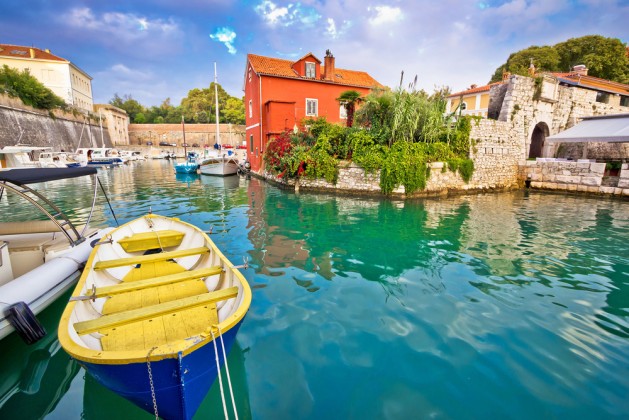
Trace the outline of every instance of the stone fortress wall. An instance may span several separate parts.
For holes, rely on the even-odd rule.
[[[0,94],[0,148],[7,146],[13,146],[19,143],[34,146],[51,147],[57,151],[62,150],[73,151],[78,147],[101,147],[104,142],[106,148],[112,145],[106,125],[102,130],[98,121],[88,119],[81,113],[64,112],[58,109],[53,112],[39,110],[26,106],[17,98],[12,98],[4,94]]]
[[[185,132],[185,143],[190,145],[197,144],[201,147],[205,145],[211,147],[217,142],[216,129],[216,124],[130,124],[128,128],[129,134],[129,142],[132,148],[136,145],[147,145],[147,142],[152,142],[154,146],[158,146],[160,142],[165,142],[171,144],[176,144],[179,148],[184,142],[184,130]],[[230,145],[234,147],[242,146],[245,139],[245,129],[244,125],[229,124],[219,124],[219,132],[220,144],[225,145]]]

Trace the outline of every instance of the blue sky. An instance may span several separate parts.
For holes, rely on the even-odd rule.
[[[571,38],[595,33],[629,42],[629,0],[389,0],[304,0],[297,2],[274,0],[155,0],[151,1],[39,0],[3,0],[0,4],[0,43],[48,48],[52,53],[69,60],[92,77],[95,103],[108,103],[115,95],[130,95],[145,106],[159,105],[168,97],[177,106],[190,89],[207,87],[214,79],[214,61],[218,68],[218,82],[233,96],[241,97],[246,55],[250,53],[296,60],[310,51],[322,60],[328,48],[335,55],[337,68],[366,71],[386,86],[397,87],[403,70],[406,84],[418,75],[418,86],[430,92],[436,87],[449,86],[455,91],[464,89],[473,83],[485,85],[498,66],[505,62],[510,53],[532,45],[551,45]]]

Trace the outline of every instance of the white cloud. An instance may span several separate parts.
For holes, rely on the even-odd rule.
[[[126,13],[110,12],[96,16],[90,8],[73,8],[68,13],[60,15],[60,20],[69,25],[75,28],[105,33],[109,36],[122,40],[131,40],[148,37],[152,35],[161,36],[171,36],[178,33],[179,29],[178,25],[171,20],[156,19],[152,20],[132,13],[124,14]]]
[[[153,78],[151,74],[143,70],[134,70],[123,64],[119,63],[113,65],[108,72],[112,77],[122,79],[138,81],[147,81]]]
[[[311,27],[321,19],[321,15],[313,8],[303,6],[299,3],[290,3],[286,6],[279,6],[271,0],[265,0],[254,7],[255,12],[262,17],[263,21],[270,26],[274,26],[287,27],[295,24],[299,24]]]
[[[375,6],[373,7],[369,7],[366,9],[370,12],[374,11],[375,15],[370,18],[369,21],[372,25],[379,25],[393,23],[399,21],[403,18],[403,14],[400,8],[396,7],[386,6]]]
[[[328,18],[327,21],[328,27],[327,25],[326,32],[327,34],[333,38],[335,38],[337,37],[337,33],[336,26],[334,19],[330,18]]]
[[[221,27],[216,30],[215,33],[210,35],[210,38],[219,42],[223,43],[227,48],[229,53],[233,55],[236,54],[237,51],[233,44],[234,39],[236,38],[236,34],[231,28],[227,27]]]

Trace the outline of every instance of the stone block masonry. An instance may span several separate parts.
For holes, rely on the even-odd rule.
[[[49,111],[38,110],[24,105],[19,99],[0,94],[0,147],[16,145],[18,143],[34,146],[51,147],[55,150],[75,151],[79,147],[101,147],[103,143],[108,147],[113,147],[106,127],[101,131],[98,121],[93,119],[89,120],[82,114],[65,113],[59,110],[54,111],[52,115]]]
[[[563,191],[572,191],[597,194],[605,194],[625,197],[629,197],[629,163],[622,164],[618,179],[610,184],[604,182],[606,177],[606,164],[586,161],[559,161],[552,159],[544,159],[537,161],[527,161],[522,167],[522,176],[527,179],[532,188]]]
[[[183,126],[180,124],[130,124],[128,128],[130,141],[130,145],[145,145],[150,141],[156,146],[161,142],[165,142],[175,144],[180,147],[184,143],[183,139],[185,126],[185,142],[190,145],[198,143],[201,148],[205,145],[211,147],[217,142],[216,129],[216,124],[186,124]],[[225,145],[230,145],[234,147],[242,146],[245,139],[245,129],[244,125],[227,124],[219,124],[219,130],[220,144]]]

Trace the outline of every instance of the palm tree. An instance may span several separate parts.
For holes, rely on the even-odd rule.
[[[340,102],[345,108],[347,112],[347,117],[346,126],[352,128],[356,104],[361,102],[362,98],[360,93],[354,90],[349,90],[341,93],[339,97],[335,99]]]

